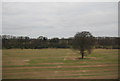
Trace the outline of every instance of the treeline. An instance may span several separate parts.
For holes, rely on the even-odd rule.
[[[46,37],[40,36],[37,38],[33,38],[21,36],[17,37],[18,36],[5,35],[4,35],[0,36],[0,37],[2,40],[2,49],[9,49],[14,48],[29,49],[35,49],[50,48],[72,48],[73,41],[73,37],[69,38],[60,38],[62,39],[57,38],[53,38],[49,39]],[[119,37],[95,37],[95,46],[93,47],[98,48],[114,49],[120,49],[119,42],[118,42],[120,39]]]

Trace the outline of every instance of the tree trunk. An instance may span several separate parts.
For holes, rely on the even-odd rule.
[[[84,58],[84,51],[81,51],[82,59]]]
[[[84,57],[84,53],[82,53],[82,60]]]

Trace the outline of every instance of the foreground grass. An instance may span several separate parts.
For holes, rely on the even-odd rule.
[[[106,78],[117,78],[118,74],[118,54],[118,50],[114,49],[94,49],[92,53],[83,59],[78,59],[80,56],[80,54],[76,51],[69,49],[6,49],[8,50],[3,50],[3,79],[29,79],[52,78],[97,78],[95,79],[101,78],[105,78],[106,75]]]

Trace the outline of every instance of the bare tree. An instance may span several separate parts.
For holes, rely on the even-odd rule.
[[[90,32],[84,31],[82,32],[75,33],[77,34],[74,36],[73,43],[73,48],[79,50],[81,55],[82,55],[82,60],[84,58],[85,52],[86,51],[87,51],[89,55],[91,52],[92,47],[93,49],[94,43],[94,38]]]

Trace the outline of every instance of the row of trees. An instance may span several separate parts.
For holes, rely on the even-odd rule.
[[[53,38],[49,39],[46,37],[40,36],[37,38],[32,38],[20,36],[19,37],[8,35],[1,35],[0,37],[2,40],[2,48],[5,49],[15,48],[28,49],[34,49],[49,48],[72,48],[74,43],[78,42],[83,44],[85,42],[81,42],[78,40],[74,41],[74,39],[78,37],[81,41],[81,37],[84,36],[85,33],[80,34],[81,36],[79,37],[79,33],[78,33],[74,36],[76,37],[66,38],[60,38],[62,39],[57,38]],[[94,39],[94,48],[103,48],[110,49],[108,48],[115,49],[119,49],[120,47],[119,48],[119,43],[118,41],[120,40],[119,37],[93,37]],[[88,32],[86,32],[87,35],[89,36],[93,36]],[[85,41],[89,41],[92,39],[86,39],[88,40],[83,40]],[[85,44],[88,45],[88,43]]]
[[[3,35],[2,38],[2,47],[3,49],[6,48],[8,49],[13,48],[30,49],[28,48],[32,49],[36,49],[47,48],[69,48],[70,46],[70,41],[72,40],[68,39],[63,39],[65,38],[61,39],[57,38],[48,39],[47,37],[39,36],[39,37],[35,39],[35,38],[24,37],[22,36],[18,37],[7,35]]]

